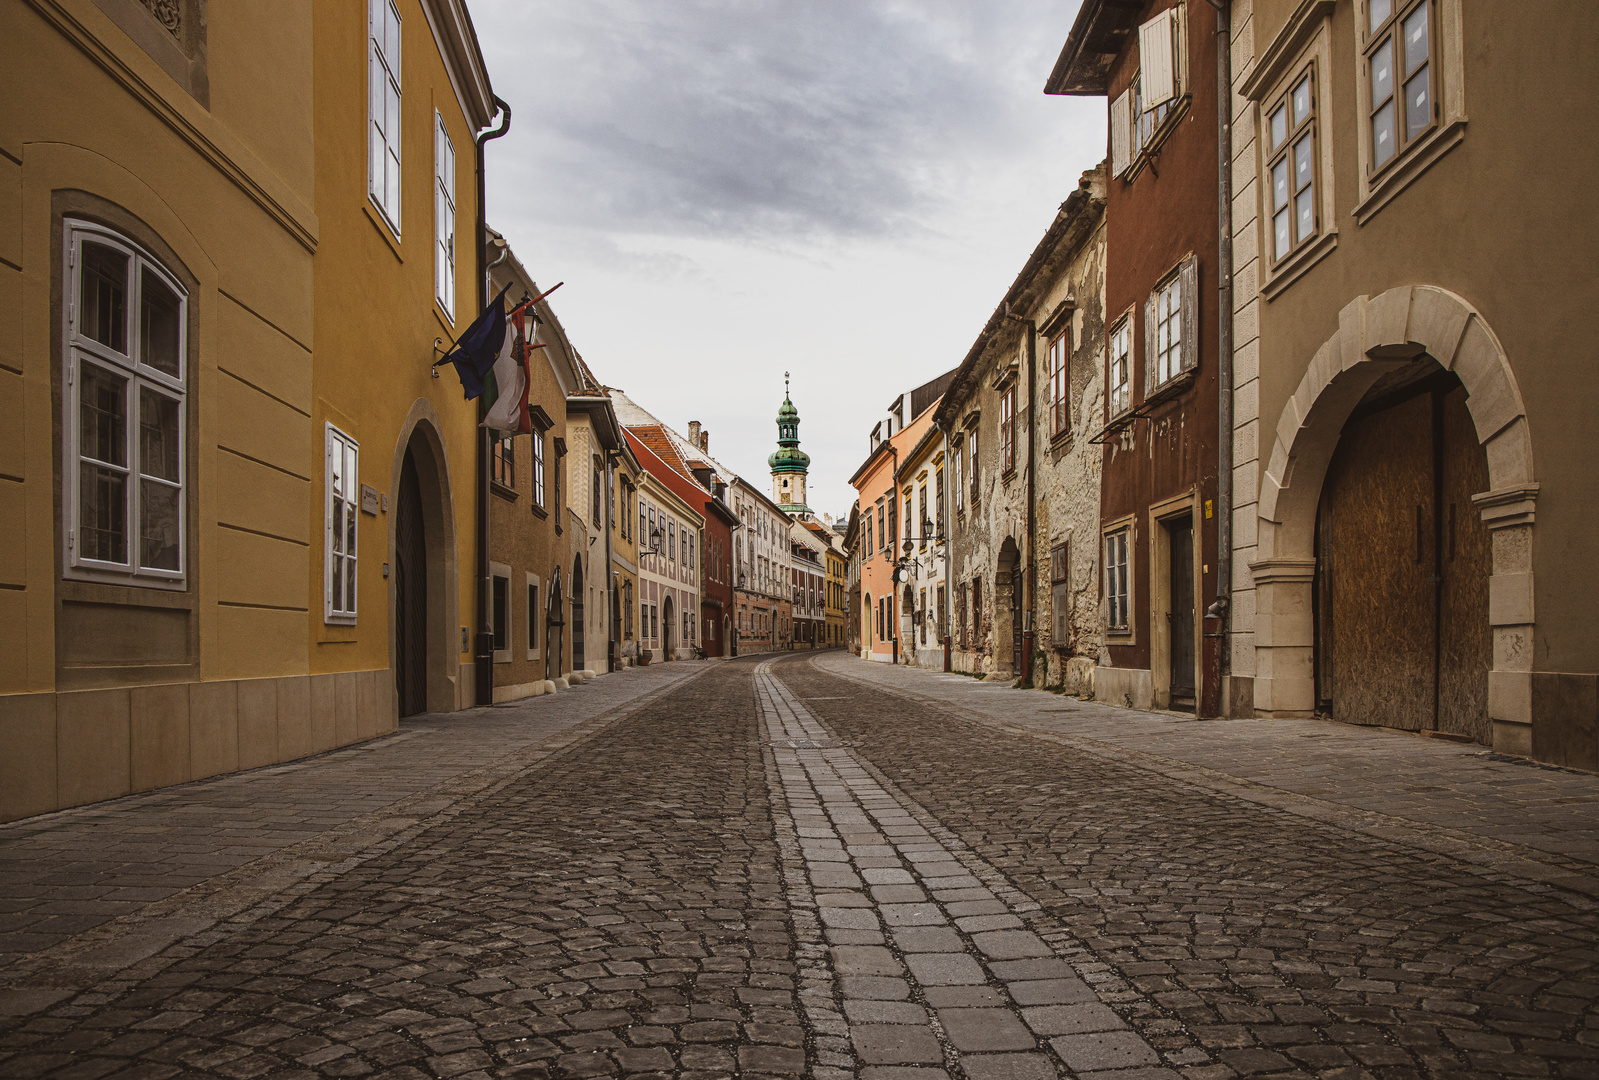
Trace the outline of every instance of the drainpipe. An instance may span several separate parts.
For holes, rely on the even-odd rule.
[[[1204,686],[1201,691],[1198,716],[1215,717],[1221,712],[1222,686],[1230,667],[1229,614],[1232,585],[1232,529],[1234,386],[1233,358],[1233,277],[1231,203],[1231,179],[1232,97],[1230,75],[1230,0],[1209,0],[1216,12],[1218,123],[1218,424],[1217,531],[1217,596],[1204,617]]]
[[[901,626],[899,586],[901,582],[894,580],[893,565],[897,561],[900,539],[896,528],[896,534],[888,548],[891,575],[889,597],[888,613],[893,617],[892,654],[892,663],[897,666],[899,662],[899,631]],[[898,450],[890,441],[890,448],[893,461],[890,474],[889,508],[897,512],[893,515],[896,519],[900,496],[898,476]]]
[[[951,641],[950,630],[953,624],[951,606],[953,602],[953,580],[950,576],[952,537],[947,534],[944,538],[944,566],[945,596],[940,624],[946,629],[940,641],[943,651],[943,672],[952,671]],[[953,485],[945,484],[944,504],[938,508],[943,520],[952,526],[954,519],[952,509],[948,504],[953,492]],[[951,444],[950,431],[947,425],[938,423],[934,421],[945,440],[946,476],[953,477],[953,471],[949,466],[949,455]]]
[[[1026,484],[1027,492],[1027,505],[1025,541],[1027,546],[1025,560],[1018,570],[1022,577],[1024,600],[1022,647],[1023,655],[1018,673],[1023,685],[1031,685],[1033,649],[1035,630],[1033,623],[1036,582],[1035,539],[1035,505],[1036,501],[1035,452],[1037,417],[1035,407],[1037,326],[1032,320],[1010,314],[1008,302],[1005,308],[1005,318],[1023,324],[1026,334],[1028,431]]]
[[[477,503],[476,507],[478,598],[479,619],[474,654],[475,702],[482,707],[492,703],[493,634],[491,620],[491,598],[489,530],[491,431],[479,424],[477,444]],[[500,119],[498,127],[480,132],[475,139],[476,167],[476,236],[479,248],[479,266],[485,268],[480,277],[480,307],[486,309],[492,299],[490,278],[486,268],[489,264],[485,199],[485,143],[508,134],[511,118],[511,107],[496,95],[494,100]],[[480,422],[491,403],[480,396],[478,409]]]

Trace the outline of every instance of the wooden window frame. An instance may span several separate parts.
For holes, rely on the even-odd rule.
[[[1107,335],[1106,385],[1109,389],[1107,396],[1107,420],[1112,420],[1130,411],[1132,407],[1132,336],[1133,318],[1131,312],[1123,315],[1110,329]],[[1119,359],[1122,365],[1121,378],[1118,382],[1116,365]],[[1121,353],[1117,352],[1117,337],[1121,336]]]
[[[1362,33],[1361,52],[1366,93],[1362,123],[1369,149],[1366,170],[1369,179],[1375,180],[1391,170],[1441,124],[1442,112],[1438,83],[1440,63],[1440,25],[1434,0],[1366,0],[1360,5]],[[1419,11],[1425,11],[1427,38],[1426,57],[1415,70],[1409,69],[1409,57],[1402,32],[1407,21]],[[1413,131],[1409,127],[1403,106],[1410,93],[1409,85],[1420,73],[1420,67],[1425,67],[1428,115],[1426,123]],[[1371,82],[1373,57],[1386,45],[1390,43],[1393,86],[1381,101],[1377,101]],[[1386,160],[1378,162],[1375,118],[1390,103],[1393,108],[1394,150]],[[1389,9],[1386,17],[1373,26],[1372,21],[1375,3],[1386,3]]]
[[[401,236],[401,210],[403,202],[403,160],[402,149],[403,109],[403,21],[393,0],[368,0],[368,120],[367,127],[368,199],[397,239]],[[378,89],[382,90],[383,102],[375,101]],[[381,16],[383,23],[381,33],[375,27]],[[387,19],[392,16],[394,25],[391,34]],[[391,110],[388,94],[392,89],[393,105]],[[375,168],[381,158],[382,170]],[[392,156],[393,176],[389,175]]]
[[[1016,465],[1015,443],[1016,411],[1016,388],[1014,384],[1005,389],[1000,395],[999,408],[999,426],[1001,469],[1002,475],[1009,476],[1014,473]]]
[[[1069,365],[1070,355],[1070,328],[1069,324],[1050,338],[1047,356],[1051,415],[1051,438],[1060,437],[1071,430]]]
[[[456,280],[456,221],[454,185],[455,169],[455,151],[442,115],[435,109],[435,288],[435,299],[448,322],[454,326],[454,304]]]
[[[515,490],[514,442],[511,436],[491,439],[491,480],[508,489]]]
[[[356,625],[359,609],[359,540],[360,534],[359,443],[329,421],[325,426],[324,507],[325,512],[323,584],[324,600],[324,623],[334,625]],[[340,467],[344,473],[353,473],[346,484],[336,492],[334,455],[336,448],[341,457]],[[338,579],[345,585],[342,598],[334,597],[335,565],[339,570]],[[334,540],[336,530],[343,534],[343,544],[336,544]]]
[[[1102,586],[1105,603],[1105,634],[1129,639],[1133,637],[1134,571],[1133,522],[1128,518],[1105,526],[1102,531],[1103,567]],[[1122,622],[1115,621],[1119,611]],[[1120,567],[1120,580],[1115,576]]]

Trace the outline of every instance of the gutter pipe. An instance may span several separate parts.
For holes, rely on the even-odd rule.
[[[1234,388],[1233,319],[1232,189],[1231,184],[1232,105],[1230,27],[1230,0],[1208,0],[1216,10],[1218,130],[1218,368],[1217,594],[1204,619],[1206,654],[1214,648],[1216,655],[1205,664],[1211,685],[1203,690],[1199,715],[1217,717],[1223,709],[1222,685],[1230,670],[1230,604],[1232,588],[1233,539],[1232,535]],[[1234,712],[1230,700],[1224,705],[1228,713]]]
[[[474,653],[475,703],[480,706],[492,704],[493,631],[491,621],[491,598],[489,530],[491,431],[479,424],[477,441],[476,562],[478,581],[478,625]],[[479,265],[484,268],[480,275],[480,307],[486,309],[492,299],[489,272],[489,249],[486,220],[485,143],[508,134],[511,120],[511,107],[497,95],[493,99],[498,111],[499,123],[495,128],[482,131],[475,137],[476,173],[476,236],[479,248]],[[478,411],[480,422],[490,403],[480,397]]]

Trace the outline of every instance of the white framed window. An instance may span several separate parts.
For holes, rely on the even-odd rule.
[[[354,624],[358,618],[357,567],[359,499],[358,442],[328,422],[325,431],[325,514],[324,583],[325,622],[340,624]]]
[[[401,20],[393,0],[369,0],[369,126],[369,197],[398,237],[400,233],[401,154]]]
[[[64,233],[68,294],[64,297],[63,490],[66,575],[112,582],[182,588],[186,569],[186,291],[154,258],[119,234],[89,223],[68,220]]]
[[[534,574],[525,572],[526,608],[526,660],[537,660],[541,658],[541,636],[540,629],[542,610],[540,605],[541,587],[540,579]]]
[[[1130,610],[1131,606],[1129,564],[1130,526],[1123,526],[1105,535],[1104,586],[1106,602],[1106,629],[1110,632],[1130,633]]]
[[[1318,216],[1316,211],[1317,135],[1315,120],[1315,68],[1311,65],[1275,103],[1267,116],[1264,133],[1268,158],[1267,173],[1270,191],[1271,241],[1271,261],[1277,264],[1318,235]]]
[[[696,545],[693,541],[695,534],[692,534],[685,528],[682,533],[682,543],[688,566],[690,570],[694,569],[696,565],[695,555],[696,551]]]
[[[980,489],[980,469],[978,455],[978,432],[974,429],[968,437],[969,449],[970,479],[970,500],[973,511],[977,511]]]
[[[532,459],[531,466],[532,494],[532,506],[541,509],[545,506],[545,432],[535,429],[531,434]]]
[[[441,115],[435,111],[435,172],[436,298],[443,312],[453,324],[456,273],[455,232],[455,151]]]
[[[965,509],[964,463],[964,447],[962,438],[958,436],[953,441],[953,447],[950,455],[953,469],[953,489],[956,515],[963,514]]]
[[[491,563],[491,624],[494,663],[509,663],[511,659],[511,630],[513,615],[513,603],[510,568],[504,564]]]
[[[1196,366],[1198,361],[1197,338],[1197,258],[1190,256],[1160,285],[1150,295],[1145,305],[1146,375],[1144,393],[1146,397]]]
[[[1048,356],[1048,387],[1051,421],[1050,432],[1053,437],[1070,430],[1070,392],[1068,376],[1068,364],[1070,345],[1069,326],[1050,340]]]
[[[1124,317],[1111,331],[1109,337],[1107,384],[1109,388],[1109,416],[1113,418],[1128,410],[1131,404],[1130,350],[1131,338],[1131,317]]]
[[[999,432],[1000,438],[1000,462],[1002,474],[1010,474],[1015,468],[1015,427],[1016,387],[1012,386],[1004,391],[1000,398]]]
[[[671,519],[667,519],[664,528],[667,539],[668,556],[669,560],[675,562],[677,558],[677,531],[674,523]]]

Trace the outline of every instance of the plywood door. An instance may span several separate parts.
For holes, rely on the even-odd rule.
[[[1170,605],[1168,615],[1170,631],[1170,687],[1172,697],[1192,699],[1195,692],[1196,653],[1194,635],[1193,523],[1190,516],[1168,522],[1169,541]]]
[[[1478,441],[1463,387],[1443,397],[1440,421],[1442,478],[1439,507],[1441,596],[1440,600],[1438,729],[1490,745],[1492,732],[1487,710],[1487,681],[1492,658],[1491,628],[1488,619],[1488,582],[1491,572],[1491,543],[1488,531],[1470,497],[1490,489],[1486,455]]]
[[[1415,730],[1433,726],[1436,687],[1432,401],[1425,393],[1382,411],[1349,422],[1344,432],[1325,481],[1322,505],[1330,582],[1320,593],[1331,596],[1330,611],[1317,612],[1331,632],[1318,646],[1330,662],[1333,716],[1341,721]]]

